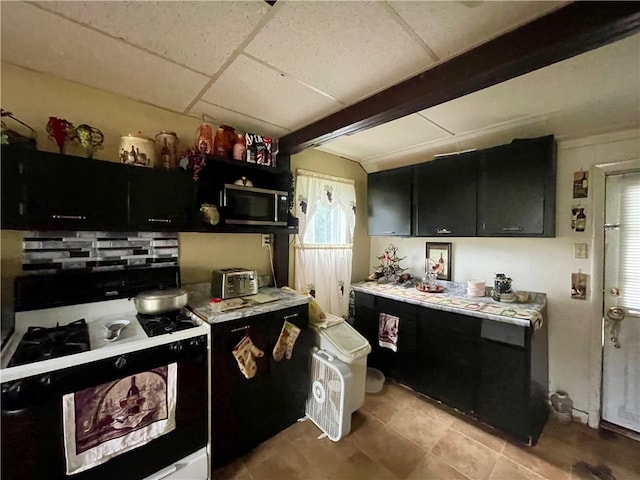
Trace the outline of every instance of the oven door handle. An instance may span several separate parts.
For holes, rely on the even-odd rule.
[[[32,407],[24,407],[26,408],[10,409],[2,408],[1,410],[3,415],[14,416],[19,415],[25,412],[30,408]]]

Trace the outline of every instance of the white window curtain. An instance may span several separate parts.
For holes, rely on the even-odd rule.
[[[355,223],[356,207],[354,180],[330,176],[305,170],[298,169],[296,181],[296,216],[299,220],[299,232],[295,239],[295,290],[312,293],[324,310],[338,316],[346,316],[348,312],[349,284],[351,280],[353,239]]]

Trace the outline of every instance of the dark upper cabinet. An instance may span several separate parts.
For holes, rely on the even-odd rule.
[[[478,173],[477,216],[477,236],[502,236],[553,237],[555,233],[556,150],[553,136],[531,139],[518,139],[509,144],[485,150],[479,161]]]
[[[405,236],[411,235],[412,215],[412,206],[411,191],[413,167],[404,167],[396,169],[373,173],[368,175],[368,233],[372,236],[382,235]]]
[[[2,182],[3,202],[8,201],[6,220],[4,216],[5,210],[3,205],[2,228],[42,229],[106,230],[126,227],[127,220],[127,192],[126,173],[122,166],[114,163],[45,152],[33,151],[31,152],[18,152],[3,157],[3,162],[11,165],[4,165]],[[5,167],[8,174],[5,179]]]
[[[171,171],[155,170],[132,166],[124,166],[128,171],[129,213],[129,229],[145,231],[190,231],[194,223],[195,213],[195,183],[187,172],[175,170]]]
[[[476,235],[476,188],[477,160],[480,154],[476,152],[469,152],[452,157],[442,158],[414,166],[414,210],[415,226],[414,231],[416,236],[443,236],[464,237]]]
[[[369,235],[472,237],[476,236],[499,237],[554,237],[555,231],[556,145],[552,135],[530,139],[517,139],[506,145],[438,159],[413,166],[368,174]]]

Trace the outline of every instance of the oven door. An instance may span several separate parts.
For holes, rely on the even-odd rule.
[[[141,479],[152,475],[206,447],[208,439],[208,359],[207,336],[199,336],[86,364],[2,384],[1,472],[3,480],[8,479]],[[67,394],[80,392],[95,387],[127,381],[134,375],[141,378],[145,373],[175,364],[176,385],[175,392],[175,428],[132,449],[119,454],[101,464],[68,476],[64,436],[70,432],[64,427],[63,398]],[[123,435],[133,429],[134,425],[121,427]],[[141,388],[148,393],[152,387],[142,384]],[[83,427],[78,423],[76,433]],[[107,429],[114,427],[104,422]],[[128,407],[125,401],[121,406]]]

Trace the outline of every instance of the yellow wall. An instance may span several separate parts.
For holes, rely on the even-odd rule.
[[[2,62],[1,79],[2,108],[11,112],[18,118],[36,129],[38,150],[57,151],[57,145],[47,136],[46,127],[49,116],[62,117],[76,125],[85,123],[100,129],[105,135],[104,148],[96,152],[93,158],[117,162],[121,135],[141,131],[151,137],[162,130],[175,131],[181,140],[180,151],[193,143],[195,132],[200,123],[199,119],[171,112],[123,97],[38,73]],[[179,251],[182,280],[186,283],[209,281],[212,269],[239,266],[258,270],[259,274],[270,274],[269,252],[261,246],[261,237],[257,234],[223,234],[181,233],[179,237],[180,247]],[[354,278],[360,278],[367,269],[369,250],[366,234],[366,174],[356,163],[327,154],[312,151],[294,156],[295,166],[355,179],[359,205],[363,206],[358,217],[356,240],[362,247],[354,252]],[[1,261],[0,267],[1,299],[3,308],[11,305],[13,296],[13,279],[21,273],[22,232],[2,230],[0,249]],[[82,150],[71,144],[65,152],[84,157]],[[293,276],[289,283],[293,286]]]

